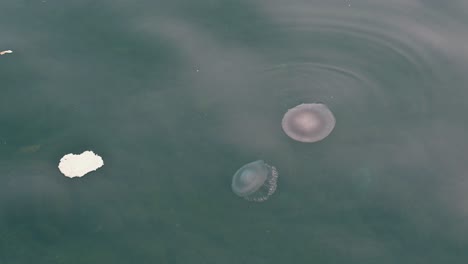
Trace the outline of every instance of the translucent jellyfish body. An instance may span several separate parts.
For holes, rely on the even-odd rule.
[[[266,200],[276,191],[278,174],[276,168],[267,164],[262,160],[257,160],[241,167],[234,175],[232,181],[232,189],[235,194],[250,201],[261,202]]]
[[[302,104],[288,110],[282,120],[282,127],[285,133],[291,138],[297,141],[310,143],[319,141],[325,138],[331,133],[335,126],[336,121],[334,115],[326,105],[321,103],[311,103],[309,104]]]

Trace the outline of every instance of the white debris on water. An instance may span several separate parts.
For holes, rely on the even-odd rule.
[[[0,51],[0,55],[9,54],[14,52],[11,50],[3,50],[5,51]]]
[[[104,165],[103,159],[92,151],[85,151],[80,154],[74,154],[70,153],[62,157],[58,166],[59,170],[67,177],[71,178],[76,177],[81,177],[90,172],[96,170]]]

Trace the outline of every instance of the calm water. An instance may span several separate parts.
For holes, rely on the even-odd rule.
[[[14,53],[0,56],[0,263],[221,263],[225,264],[300,263],[426,263],[468,263],[468,145],[467,136],[468,2],[464,0],[441,1],[419,0],[371,0],[169,1],[113,1],[3,0],[0,12],[0,50],[12,49]],[[324,102],[336,115],[337,125],[331,135],[319,143],[307,144],[292,141],[281,131],[281,117],[290,107],[307,102]],[[231,176],[241,165],[262,158],[279,170],[278,191],[265,203],[248,203],[230,191]],[[79,153],[90,148],[104,158],[104,167],[80,179],[65,179],[57,169],[59,159],[68,152]]]

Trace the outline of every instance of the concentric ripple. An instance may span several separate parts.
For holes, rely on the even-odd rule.
[[[468,232],[466,208],[466,162],[459,162],[468,152],[465,144],[467,135],[460,135],[460,126],[468,130],[465,120],[468,107],[466,103],[468,76],[466,72],[468,65],[468,21],[465,17],[451,17],[441,12],[442,6],[432,10],[427,6],[436,1],[350,1],[352,6],[341,7],[326,1],[293,1],[286,4],[274,0],[266,7],[277,26],[275,33],[277,39],[266,51],[266,60],[262,77],[265,90],[269,89],[284,110],[302,103],[323,103],[330,107],[337,120],[337,125],[333,132],[333,138],[313,148],[294,145],[294,159],[304,182],[315,167],[337,170],[335,175],[342,182],[352,176],[350,172],[354,170],[361,176],[358,185],[369,189],[360,188],[359,192],[373,193],[370,210],[377,208],[393,208],[398,216],[404,215],[404,220],[412,223],[411,228],[419,228],[419,223],[425,223],[421,233],[434,232],[456,244],[463,240],[465,244]],[[443,226],[449,226],[460,219],[465,219],[453,227],[450,235]],[[342,191],[335,182],[328,188]],[[370,174],[376,180],[370,187],[368,178]],[[431,215],[431,223],[426,222],[426,215]],[[405,233],[395,234],[407,238]],[[411,203],[416,206],[407,207]]]
[[[420,120],[436,114],[440,110],[436,107],[441,104],[441,89],[450,77],[445,76],[441,73],[446,71],[444,52],[400,26],[395,20],[370,12],[366,13],[346,12],[341,10],[327,9],[298,8],[291,11],[287,9],[274,13],[277,24],[277,36],[282,36],[267,50],[269,56],[262,74],[263,87],[268,88],[284,111],[300,103],[323,103],[331,107],[341,126],[336,131],[339,139],[345,137],[352,141],[358,138],[392,141],[398,130],[408,129]]]
[[[328,24],[321,21],[306,28],[300,27],[290,31],[288,38],[293,39],[295,47],[289,54],[277,58],[277,62],[267,67],[266,75],[269,80],[269,85],[276,88],[286,107],[303,102],[322,102],[339,107],[346,107],[356,113],[373,111],[378,112],[382,115],[424,115],[431,111],[430,106],[433,99],[432,94],[436,84],[440,81],[438,76],[431,73],[436,72],[437,63],[424,58],[424,50],[407,41],[385,34],[386,30],[369,29],[350,25],[336,25],[336,21]]]

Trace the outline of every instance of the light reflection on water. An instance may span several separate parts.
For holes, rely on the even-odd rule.
[[[102,259],[125,263],[130,259],[201,263],[302,263],[313,261],[331,263],[415,263],[467,262],[468,256],[462,249],[468,244],[466,177],[466,127],[464,123],[468,59],[468,22],[465,1],[452,1],[442,6],[435,1],[299,1],[240,1],[172,3],[112,1],[71,6],[64,4],[38,5],[9,1],[4,8],[12,13],[0,16],[2,33],[1,48],[16,50],[11,56],[0,58],[0,70],[5,75],[0,102],[0,155],[5,161],[1,163],[0,210],[5,216],[0,222],[0,239],[0,262],[25,261],[36,258],[49,261],[56,256],[38,254],[45,245],[53,245],[64,262],[78,257],[75,248],[88,247],[88,263]],[[288,109],[300,103],[322,102],[328,105],[338,120],[333,133],[323,141],[311,145],[291,141],[281,130],[281,118]],[[230,173],[248,160],[267,159],[280,171],[277,194],[260,206],[241,202],[229,191]],[[56,159],[66,152],[80,152],[82,147],[101,148],[110,164],[101,173],[72,185],[57,178]],[[42,147],[36,151],[25,153],[18,150],[38,144]],[[40,16],[42,24],[26,23],[31,15]],[[87,23],[77,22],[76,17],[86,17]],[[25,162],[21,170],[11,166]]]

